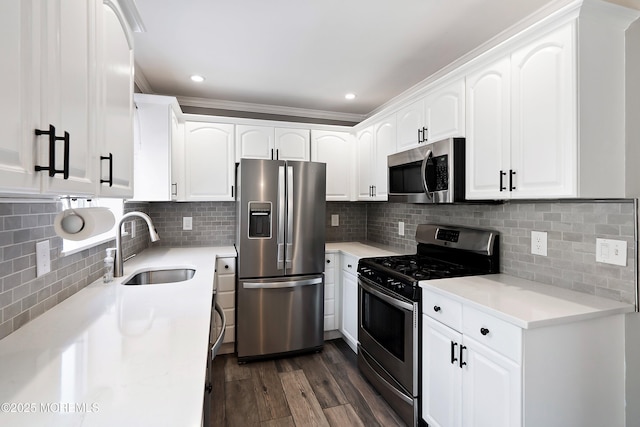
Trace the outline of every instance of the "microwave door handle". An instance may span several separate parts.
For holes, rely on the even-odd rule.
[[[433,200],[433,192],[429,189],[427,180],[426,176],[426,172],[427,164],[429,160],[432,156],[432,150],[428,150],[424,159],[422,163],[421,172],[422,181],[423,187],[427,196],[429,200]]]
[[[286,199],[285,188],[285,170],[284,166],[279,166],[278,171],[278,197],[277,201],[278,207],[277,241],[277,269],[280,270],[284,269],[284,265],[285,247],[284,243],[285,221],[285,203]]]

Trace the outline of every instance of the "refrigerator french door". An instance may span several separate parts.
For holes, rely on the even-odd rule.
[[[324,291],[324,279],[325,221],[326,165],[322,163],[268,160],[242,159],[237,169],[237,226],[236,247],[238,252],[237,315],[236,350],[240,361],[295,352],[319,349],[323,345]]]

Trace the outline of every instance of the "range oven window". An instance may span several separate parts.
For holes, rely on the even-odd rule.
[[[385,302],[368,292],[363,291],[362,306],[362,327],[381,345],[389,352],[402,361],[405,360],[404,348],[405,330],[405,313],[400,309]]]

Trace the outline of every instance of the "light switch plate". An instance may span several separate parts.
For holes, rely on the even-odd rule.
[[[192,217],[183,217],[183,230],[188,231],[192,230],[193,225],[192,221]]]
[[[547,232],[535,231],[531,231],[531,253],[535,255],[547,256]]]
[[[627,266],[627,244],[625,241],[609,239],[604,239],[596,238],[596,260],[597,262],[623,266]]]
[[[51,271],[50,254],[50,245],[49,240],[46,240],[36,243],[36,276],[39,277]]]
[[[398,233],[400,236],[404,236],[405,235],[405,231],[404,226],[405,226],[404,222],[400,221],[399,223],[398,221]]]
[[[332,214],[331,217],[331,226],[335,227],[339,226],[339,215],[337,214]]]

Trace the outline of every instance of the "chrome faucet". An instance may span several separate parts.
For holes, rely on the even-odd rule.
[[[123,222],[128,218],[135,216],[137,216],[145,220],[149,230],[150,235],[150,239],[153,243],[160,239],[150,217],[144,213],[135,211],[124,214],[121,218],[117,226],[116,233],[116,249],[114,257],[114,277],[122,277],[123,273],[123,265],[124,261],[122,253],[122,241],[121,230]]]

